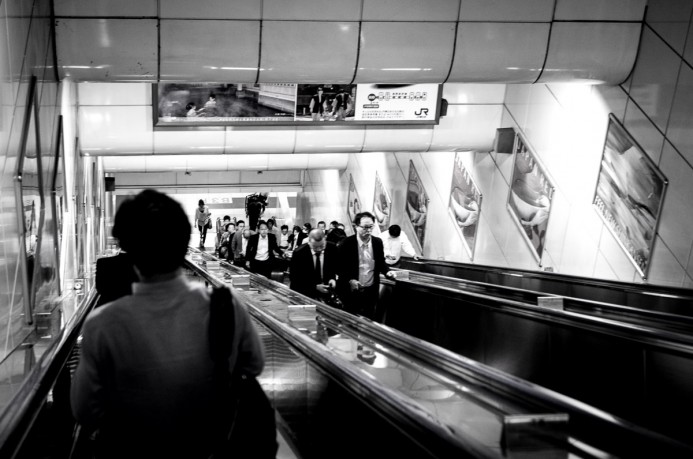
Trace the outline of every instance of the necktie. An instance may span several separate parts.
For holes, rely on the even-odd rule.
[[[322,276],[320,258],[320,254],[316,252],[315,257],[315,277],[318,283],[318,284],[322,284]]]

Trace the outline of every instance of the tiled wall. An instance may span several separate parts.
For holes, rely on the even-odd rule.
[[[44,177],[50,177],[49,173],[55,165],[54,153],[59,105],[59,86],[55,78],[55,68],[50,23],[50,2],[46,0],[24,1],[11,0],[0,3],[0,173],[0,328],[0,360],[5,359],[32,329],[24,325],[23,310],[23,301],[18,262],[20,250],[24,250],[19,237],[18,210],[15,202],[14,179],[30,80],[33,75],[37,78],[36,96],[39,102],[39,124]],[[44,231],[39,234],[42,244],[40,269],[51,281],[38,287],[37,303],[46,309],[57,291],[57,283],[54,276],[58,271],[51,228],[54,223],[52,211],[48,208],[44,215]],[[5,360],[0,369],[0,380],[3,394],[24,370],[25,358],[32,358],[22,351]],[[50,195],[44,187],[44,195],[49,203]]]

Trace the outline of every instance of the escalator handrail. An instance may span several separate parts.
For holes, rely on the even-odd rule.
[[[603,302],[543,292],[522,288],[493,284],[485,282],[465,279],[460,279],[443,275],[409,270],[398,270],[409,273],[409,280],[413,282],[420,280],[426,280],[434,282],[440,280],[446,284],[438,286],[458,289],[464,292],[464,286],[469,285],[476,286],[484,290],[492,290],[511,293],[515,292],[533,297],[535,300],[540,297],[549,297],[562,298],[565,311],[572,307],[578,309],[598,308],[618,315],[636,317],[640,320],[647,321],[656,320],[660,322],[668,322],[687,325],[693,327],[693,317],[671,313]],[[487,294],[495,296],[495,292]],[[579,311],[570,311],[577,313]]]
[[[98,298],[96,290],[92,287],[79,302],[74,314],[65,325],[56,338],[52,340],[36,364],[25,377],[20,387],[13,396],[0,416],[0,457],[13,457],[19,452],[24,440],[29,432],[58,376],[65,366],[78,339],[84,322],[88,314],[93,308]]]
[[[543,279],[578,285],[597,286],[616,289],[643,295],[656,296],[665,296],[687,300],[693,300],[693,289],[682,287],[678,287],[653,284],[640,284],[621,281],[616,281],[552,272],[539,272],[535,271],[476,264],[419,258],[418,261],[407,261],[413,264],[417,263],[446,266],[456,269],[467,269],[480,272],[488,272],[511,276],[538,279]]]
[[[569,326],[578,326],[602,333],[607,332],[631,340],[640,340],[646,345],[664,348],[693,355],[693,337],[688,334],[664,330],[637,324],[628,323],[601,317],[563,310],[555,310],[510,299],[505,299],[473,292],[447,287],[427,284],[423,285],[414,281],[399,279],[394,281],[421,290],[446,292],[493,303],[497,306],[485,306],[506,309],[511,313],[519,315],[528,316]]]

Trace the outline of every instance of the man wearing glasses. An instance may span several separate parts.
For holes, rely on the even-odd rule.
[[[338,247],[338,273],[337,290],[346,311],[358,315],[377,321],[381,321],[383,314],[375,312],[379,294],[379,274],[383,274],[388,278],[393,278],[394,274],[385,262],[383,244],[382,239],[371,237],[375,222],[375,218],[370,212],[361,212],[355,215],[354,223],[357,234],[345,238]]]

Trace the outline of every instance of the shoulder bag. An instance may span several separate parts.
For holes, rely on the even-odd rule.
[[[230,290],[224,287],[214,288],[211,296],[209,330],[210,354],[214,364],[214,389],[220,402],[216,413],[218,433],[218,442],[210,459],[232,458],[241,458],[274,459],[278,449],[275,411],[262,387],[254,376],[241,373],[236,370],[230,371],[228,361],[231,351],[234,329],[234,303]]]

